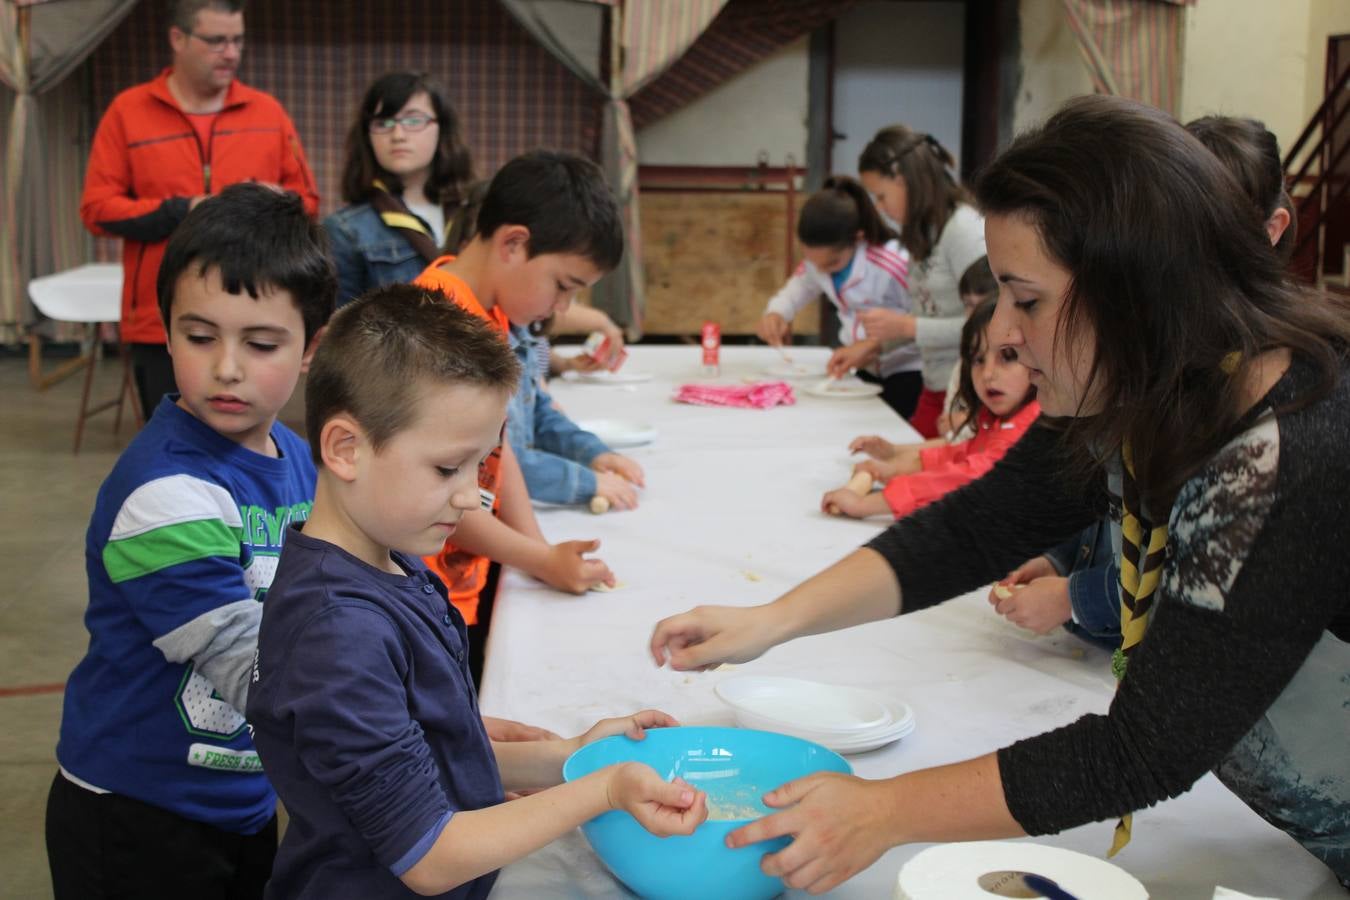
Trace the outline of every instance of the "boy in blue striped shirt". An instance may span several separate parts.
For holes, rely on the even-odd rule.
[[[288,524],[308,517],[315,488],[315,469],[303,440],[275,419],[292,392],[335,303],[336,281],[321,228],[306,215],[299,197],[253,183],[230,187],[194,208],[170,239],[158,276],[158,297],[180,395],[166,397],[119,459],[100,489],[86,539],[89,649],[68,680],[46,826],[55,897],[260,897],[276,850],[276,796],[264,775],[243,714],[264,596],[270,586]]]

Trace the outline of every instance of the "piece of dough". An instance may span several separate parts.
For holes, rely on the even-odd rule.
[[[599,495],[594,495],[591,499],[589,505],[590,511],[594,514],[602,514],[606,512],[610,509],[610,503],[606,497]]]

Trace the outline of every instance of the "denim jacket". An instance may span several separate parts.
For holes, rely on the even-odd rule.
[[[531,500],[561,504],[576,504],[588,501],[596,491],[596,475],[588,466],[596,456],[610,449],[595,435],[580,428],[565,415],[554,408],[550,394],[541,387],[535,374],[538,370],[535,355],[540,350],[536,341],[523,327],[511,326],[508,340],[522,367],[522,380],[508,407],[507,436],[521,468]]]
[[[325,218],[322,223],[330,239],[331,254],[336,266],[339,284],[337,306],[345,305],[369,289],[387,284],[412,282],[429,264],[401,235],[386,226],[369,203],[361,203],[347,206]]]
[[[1120,622],[1119,573],[1112,539],[1110,522],[1103,518],[1087,528],[1078,536],[1044,554],[1060,574],[1067,577],[1073,618],[1065,624],[1066,629],[1078,636],[1111,649],[1120,646]]]

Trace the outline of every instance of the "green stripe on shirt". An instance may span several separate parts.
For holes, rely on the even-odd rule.
[[[150,574],[182,563],[213,557],[224,557],[238,561],[243,534],[242,527],[233,527],[218,519],[203,519],[169,525],[108,543],[103,550],[103,563],[112,582],[119,583]]]

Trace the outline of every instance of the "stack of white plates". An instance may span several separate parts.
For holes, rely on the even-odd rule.
[[[912,710],[907,705],[866,689],[825,684],[801,679],[767,676],[739,676],[723,680],[714,687],[717,695],[734,710],[738,723],[743,727],[777,732],[816,742],[841,754],[859,753],[885,746],[911,733],[915,726]]]

